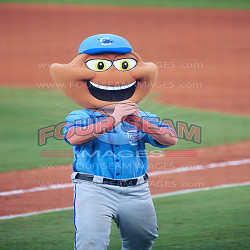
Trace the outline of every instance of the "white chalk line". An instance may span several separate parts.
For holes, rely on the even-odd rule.
[[[36,192],[41,191],[45,191],[59,189],[67,188],[75,186],[72,184],[74,183],[65,183],[63,184],[59,184],[44,186],[31,188],[29,189],[21,189],[8,191],[2,192],[0,192],[0,196],[5,196],[16,195],[20,194]]]
[[[246,186],[250,185],[250,182],[242,182],[244,183],[229,184],[225,184],[217,186],[211,187],[200,188],[192,189],[183,190],[167,193],[159,194],[151,196],[154,198],[158,198],[168,196],[172,196],[182,194],[192,193],[201,191],[205,191],[218,189],[227,188],[233,187]]]
[[[192,189],[190,189],[178,191],[153,195],[152,196],[153,199],[162,197],[173,196],[178,195],[185,194],[202,191],[206,191],[219,189],[226,188],[243,186],[247,186],[250,185],[250,182],[245,182],[243,183],[229,184],[225,184],[217,186],[211,187]],[[49,213],[51,212],[64,211],[73,209],[73,206],[69,207],[60,208],[45,210],[34,212],[19,214],[4,216],[0,216],[0,220],[14,219],[15,218],[26,217],[36,215]]]
[[[249,164],[250,163],[250,159],[248,158],[249,159],[245,159],[233,161],[229,161],[216,163],[212,163],[205,165],[197,165],[190,167],[186,167],[178,168],[171,170],[167,170],[150,172],[147,174],[151,177],[161,175],[165,175],[169,174],[185,172],[202,170],[207,169],[218,168],[223,167],[236,166],[240,165]],[[73,183],[66,183],[64,184],[56,184],[45,186],[36,187],[28,189],[21,189],[8,191],[0,192],[0,196],[6,196],[22,194],[36,192],[40,191],[44,191],[60,189],[73,187]]]
[[[71,207],[60,208],[45,210],[34,212],[19,214],[5,216],[1,216],[0,219],[1,220],[11,219],[21,217],[25,217],[35,215],[43,214],[53,212],[59,211],[63,211],[73,209],[72,205]]]
[[[154,176],[170,174],[183,172],[196,171],[200,170],[216,168],[234,166],[249,164],[250,163],[250,159],[249,158],[247,159],[237,160],[233,161],[229,161],[216,163],[212,163],[204,165],[196,165],[191,167],[187,167],[177,168],[172,170],[156,171],[149,173],[149,176]]]

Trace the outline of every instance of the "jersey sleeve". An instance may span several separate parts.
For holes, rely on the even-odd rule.
[[[150,144],[155,147],[162,148],[166,148],[170,146],[163,145],[157,141],[153,139],[153,137],[147,134],[145,136],[145,142]]]
[[[72,145],[66,138],[67,133],[72,129],[74,129],[78,127],[83,127],[88,126],[90,122],[90,118],[88,114],[82,110],[78,110],[71,112],[65,119],[66,123],[64,127],[64,139],[68,144]]]
[[[168,126],[170,125],[165,124],[161,121],[159,121],[159,120],[155,114],[151,114],[150,112],[142,112],[144,113],[140,113],[140,114],[143,119],[144,120],[156,126],[160,127],[164,127],[172,131],[176,134],[174,130],[173,129]],[[164,148],[166,148],[170,146],[163,145],[154,139],[151,135],[147,134],[146,133],[144,137],[145,143],[148,143],[155,147]]]

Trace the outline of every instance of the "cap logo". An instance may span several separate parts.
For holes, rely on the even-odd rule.
[[[102,45],[110,45],[115,41],[112,40],[108,37],[104,37],[100,39],[99,40]]]

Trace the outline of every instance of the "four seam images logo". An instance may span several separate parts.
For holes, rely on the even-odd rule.
[[[147,154],[150,153],[151,157],[157,158],[164,157],[173,158],[188,157],[192,158],[194,157],[198,157],[198,151],[197,149],[193,149],[191,150],[169,150],[164,152],[159,150],[155,150],[151,152],[146,152]],[[73,151],[71,150],[41,150],[40,153],[41,158],[50,158],[55,157],[62,158],[70,158],[74,157]],[[118,153],[124,157],[131,157],[131,154],[133,154],[133,152],[129,152],[129,150],[122,150]],[[89,156],[90,157],[94,157],[92,156],[98,154],[99,156],[100,152],[95,152],[92,154],[88,154],[88,152],[84,152],[84,154]],[[110,154],[115,154],[112,152],[108,152],[104,153],[110,156]],[[140,154],[136,155],[140,157]]]
[[[200,144],[202,140],[201,137],[201,127],[197,125],[191,124],[190,125],[185,122],[177,121],[175,124],[172,120],[168,119],[162,119],[162,122],[175,130],[178,138],[183,139],[187,141],[192,141],[192,142]],[[64,127],[66,124],[66,122],[62,122],[55,125],[50,125],[42,128],[38,130],[38,146],[41,146],[46,145],[49,138],[53,138],[58,140],[62,140],[64,139],[63,135],[63,131]],[[106,129],[107,124],[105,123],[103,124],[102,125],[102,129]],[[93,133],[93,130],[90,130],[89,133]]]

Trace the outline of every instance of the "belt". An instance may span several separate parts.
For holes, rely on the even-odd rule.
[[[123,187],[134,186],[142,184],[146,182],[149,178],[147,174],[144,174],[144,175],[137,178],[130,179],[124,180],[120,180],[111,179],[103,177],[97,176],[98,181],[95,181],[96,177],[95,179],[96,176],[90,174],[80,173],[74,173],[74,178],[77,179],[93,182],[96,182],[101,184],[105,184],[117,186]]]

